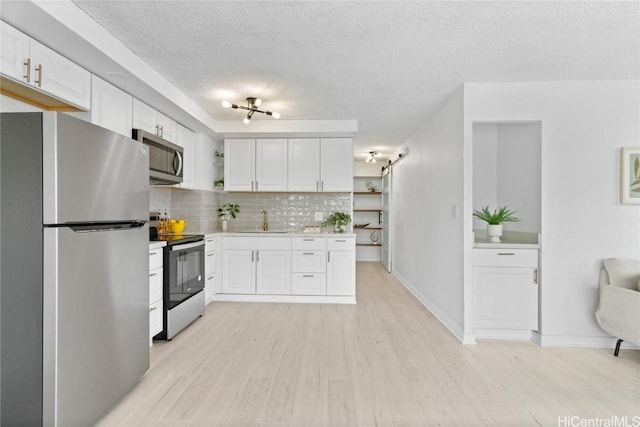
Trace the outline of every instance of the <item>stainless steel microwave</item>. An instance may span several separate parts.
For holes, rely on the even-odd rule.
[[[143,143],[149,147],[149,168],[150,184],[177,184],[183,182],[183,148],[177,145],[165,140],[158,136],[140,129],[133,129],[132,134],[133,139]]]

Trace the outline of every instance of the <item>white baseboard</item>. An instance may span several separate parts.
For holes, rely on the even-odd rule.
[[[532,340],[532,331],[528,330],[515,330],[493,329],[475,329],[475,335],[477,339],[495,339],[518,340]]]
[[[247,295],[239,294],[214,294],[212,301],[239,302],[259,302],[282,303],[292,303],[337,304],[356,304],[356,296],[311,296],[289,295],[259,295],[251,294]]]
[[[451,319],[425,297],[406,280],[401,275],[394,271],[392,274],[405,288],[437,318],[462,344],[476,344],[475,339],[473,334],[464,334],[462,329]]]
[[[606,337],[600,336],[594,337],[572,336],[564,336],[542,335],[535,331],[533,334],[532,340],[543,347],[575,347],[598,348],[607,348],[614,349],[617,339],[612,337]],[[626,349],[640,349],[640,347],[629,343],[623,342],[621,348]]]

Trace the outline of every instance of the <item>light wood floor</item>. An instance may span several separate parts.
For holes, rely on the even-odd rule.
[[[463,346],[378,263],[358,263],[357,305],[329,305],[242,303],[212,303],[207,308],[206,314],[170,342],[156,342],[151,351],[151,368],[135,389],[100,422],[101,426],[395,426],[559,426],[558,417],[603,418],[640,415],[640,350],[622,350],[618,359],[605,349],[542,348],[530,342],[485,341],[473,346]]]

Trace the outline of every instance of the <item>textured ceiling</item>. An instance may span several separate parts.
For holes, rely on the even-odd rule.
[[[389,152],[408,137],[443,100],[464,82],[497,82],[600,79],[638,79],[640,74],[639,43],[640,31],[639,2],[415,2],[393,1],[371,2],[223,1],[74,1],[80,8],[218,120],[242,120],[241,112],[223,109],[219,103],[223,98],[241,104],[247,96],[258,96],[264,99],[263,107],[280,112],[283,119],[359,120],[356,150],[363,153],[373,148]]]

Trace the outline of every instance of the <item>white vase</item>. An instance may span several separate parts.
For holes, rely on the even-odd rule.
[[[228,227],[228,223],[226,219],[222,219],[221,224],[222,233],[223,232],[227,232]]]
[[[501,241],[501,237],[503,232],[503,228],[502,224],[494,225],[488,224],[487,227],[487,233],[489,237],[489,242],[492,243],[500,243]]]

